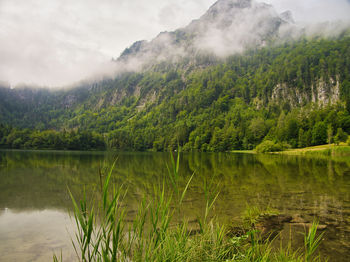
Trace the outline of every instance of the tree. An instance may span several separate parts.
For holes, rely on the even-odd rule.
[[[330,145],[333,141],[333,130],[332,125],[329,124],[327,130],[328,140],[328,142]]]
[[[346,142],[347,138],[348,138],[348,134],[343,131],[342,128],[338,128],[337,131],[337,133],[335,137],[335,141],[338,146],[340,142]]]
[[[298,134],[298,147],[301,148],[306,147],[307,145],[307,143],[306,138],[307,138],[303,129],[301,128],[300,127]]]
[[[286,132],[287,134],[287,138],[288,140],[295,139],[298,137],[298,124],[297,120],[291,117],[290,117],[287,122],[287,128]]]
[[[253,138],[254,143],[258,141],[261,141],[266,134],[267,132],[267,128],[264,119],[263,120],[260,116],[259,118],[252,119],[250,124],[249,126],[249,130]]]
[[[323,122],[317,122],[314,127],[312,131],[312,144],[315,145],[319,145],[326,144],[327,142],[327,127],[325,123]]]
[[[281,145],[269,140],[267,140],[263,142],[256,147],[256,151],[259,153],[263,153],[274,152],[281,151],[283,149]]]

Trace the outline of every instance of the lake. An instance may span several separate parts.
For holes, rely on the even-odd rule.
[[[122,185],[128,188],[127,209],[128,214],[131,218],[144,194],[151,194],[153,187],[162,183],[167,175],[167,163],[170,164],[170,153],[76,152],[40,151],[0,151],[0,247],[1,261],[50,261],[54,252],[58,255],[62,252],[64,261],[73,261],[75,257],[70,238],[74,236],[74,222],[71,217],[72,204],[68,192],[68,187],[76,198],[81,198],[84,192],[97,192],[101,184],[99,170],[117,160],[112,179],[113,184]],[[220,189],[220,194],[216,202],[214,212],[221,222],[230,224],[239,221],[247,206],[276,209],[281,213],[298,217],[311,221],[315,218],[319,219],[320,223],[326,226],[324,240],[320,248],[322,254],[330,257],[330,261],[350,261],[350,158],[307,157],[276,155],[262,155],[231,153],[186,153],[181,155],[180,172],[184,185],[193,173],[195,174],[185,200],[185,214],[191,222],[203,213],[204,195],[202,188],[204,181],[213,181]]]

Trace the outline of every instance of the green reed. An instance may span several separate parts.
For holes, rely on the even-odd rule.
[[[316,221],[314,221],[311,226],[308,233],[304,235],[305,253],[305,261],[320,261],[321,260],[319,256],[317,256],[312,260],[312,256],[316,253],[315,252],[321,243],[324,232],[317,236],[317,232],[318,222]]]
[[[289,248],[272,249],[272,240],[262,241],[257,233],[253,228],[245,234],[238,236],[229,236],[227,227],[218,223],[212,211],[219,194],[219,186],[214,184],[213,180],[203,182],[203,187],[206,204],[202,217],[197,218],[198,230],[191,230],[185,216],[181,222],[175,222],[174,214],[181,214],[184,199],[189,188],[194,174],[187,182],[183,190],[181,190],[179,168],[180,158],[178,152],[176,160],[171,154],[171,165],[168,169],[168,176],[166,180],[155,187],[152,196],[144,196],[138,206],[137,212],[131,222],[126,220],[126,210],[123,203],[128,190],[122,186],[113,188],[110,183],[115,161],[107,173],[97,205],[94,203],[88,204],[86,197],[78,203],[70,192],[74,210],[74,217],[77,229],[72,243],[77,256],[77,261],[87,262],[94,261],[123,261],[127,262],[132,261],[234,261],[310,261],[321,241],[322,235],[316,237],[317,223],[313,224],[308,234],[305,235],[305,250],[293,251]],[[54,255],[54,261],[62,261],[62,254],[59,258]],[[170,192],[166,181],[172,185]],[[95,210],[94,206],[99,206]]]

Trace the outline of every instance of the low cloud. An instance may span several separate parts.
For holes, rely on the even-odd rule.
[[[188,57],[192,56],[194,52],[202,51],[209,52],[217,56],[222,57],[241,52],[249,48],[265,46],[271,37],[283,42],[292,39],[296,39],[303,35],[337,36],[350,26],[344,11],[349,5],[347,1],[340,0],[337,6],[330,8],[330,1],[321,0],[318,8],[314,8],[315,2],[303,2],[281,1],[276,9],[272,4],[261,3],[257,1],[241,0],[221,0],[212,6],[210,10],[198,20],[194,21],[188,26],[177,31],[175,35],[171,33],[165,33],[157,37],[151,42],[143,43],[138,51],[133,50],[132,54],[127,56],[128,68],[132,68],[135,64],[139,67],[144,64],[157,62],[163,58],[168,60],[181,55]],[[330,16],[322,15],[327,9],[335,11]],[[302,20],[297,18],[306,17],[307,11],[314,9],[306,19]],[[185,33],[184,37],[177,37],[178,33]],[[296,18],[290,10],[297,13]],[[182,38],[188,39],[183,43],[181,42]],[[190,48],[188,48],[188,43],[191,43]],[[172,11],[177,10],[173,6]],[[165,13],[173,14],[171,11]],[[278,1],[272,0],[270,2],[276,2]],[[322,16],[324,20],[320,19]]]
[[[6,81],[14,85],[21,83],[49,86],[64,86],[88,78],[105,75],[110,76],[121,70],[120,66],[130,70],[140,69],[145,62],[154,57],[159,60],[168,57],[169,53],[158,53],[154,50],[149,50],[143,54],[141,59],[131,58],[127,64],[122,65],[111,62],[111,58],[117,58],[124,48],[141,39],[145,39],[149,41],[162,31],[171,31],[188,25],[192,20],[200,17],[216,0],[151,0],[147,1],[137,0],[25,0],[0,0],[0,37],[1,41],[0,50],[0,81]],[[297,25],[303,26],[307,24],[307,32],[314,33],[321,29],[328,34],[334,33],[340,27],[335,21],[340,19],[349,20],[350,4],[348,0],[312,0],[308,1],[296,0],[265,0],[276,7],[276,14],[287,10],[291,10]],[[238,20],[223,31],[216,27],[211,28],[197,41],[197,45],[204,50],[214,50],[220,56],[243,50],[248,45],[262,41],[256,33],[263,35],[268,27],[261,23],[264,17],[242,13]],[[171,49],[171,55],[173,59],[186,54],[186,47],[178,46]],[[164,46],[171,45],[173,39],[165,34],[163,39],[159,38],[157,44]],[[332,21],[326,24],[314,26],[317,22]]]
[[[272,4],[278,11],[282,12],[286,10],[291,10],[295,19],[299,23],[308,23],[306,24],[338,20],[350,20],[350,1],[348,0],[289,0],[266,0],[266,2]]]
[[[151,39],[161,31],[174,29],[185,25],[190,22],[192,18],[200,16],[215,0],[189,0],[185,1],[167,0],[152,0],[148,1],[134,0],[29,0],[0,0],[0,37],[1,41],[0,50],[0,80],[9,82],[13,85],[21,83],[55,86],[65,85],[103,73],[109,74],[115,70],[115,64],[109,61],[119,56],[123,49],[139,39]],[[167,14],[175,6],[177,7],[167,18]]]
[[[221,57],[236,53],[241,52],[250,47],[263,46],[267,38],[273,36],[277,36],[282,22],[278,14],[272,6],[262,3],[251,2],[252,4],[244,8],[240,7],[236,8],[225,5],[217,5],[213,11],[208,13],[203,18],[209,21],[204,26],[202,34],[197,40],[195,44],[198,49],[209,51]]]

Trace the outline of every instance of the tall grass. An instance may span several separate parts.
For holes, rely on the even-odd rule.
[[[305,155],[315,156],[319,155],[328,156],[349,156],[350,154],[350,147],[348,146],[331,146],[331,147],[323,149],[312,151],[307,151],[306,150]]]
[[[311,261],[314,254],[320,242],[322,236],[316,237],[317,223],[313,224],[310,231],[305,237],[305,250],[292,251],[288,249],[273,250],[271,241],[262,241],[256,231],[252,230],[241,236],[229,236],[227,227],[218,224],[212,210],[219,193],[219,187],[213,183],[213,180],[204,181],[203,187],[206,204],[203,212],[203,216],[198,218],[198,230],[190,230],[189,223],[184,217],[182,222],[175,222],[174,213],[181,214],[181,210],[185,196],[194,175],[187,181],[185,187],[181,191],[179,168],[180,159],[178,154],[176,160],[172,154],[171,159],[171,164],[168,168],[168,183],[172,185],[170,192],[166,181],[154,187],[154,194],[150,196],[145,196],[139,204],[137,211],[131,222],[126,221],[126,211],[122,204],[128,191],[122,186],[113,188],[110,183],[114,164],[109,170],[103,185],[98,207],[95,209],[96,204],[92,203],[88,205],[86,198],[78,202],[71,193],[77,230],[72,242],[77,256],[77,261],[87,262],[94,261],[200,261]],[[54,257],[54,261],[62,261],[62,257]]]
[[[317,236],[317,232],[318,222],[316,221],[314,221],[307,234],[306,233],[304,237],[305,249],[305,261],[312,261],[312,257],[319,246],[321,242],[323,235],[323,233]],[[321,260],[320,256],[317,256],[313,259],[316,261],[321,261]]]

